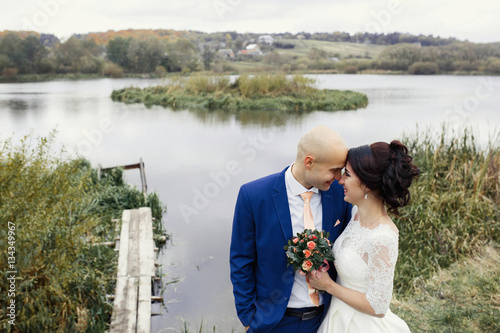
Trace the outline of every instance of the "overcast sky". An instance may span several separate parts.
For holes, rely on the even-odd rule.
[[[351,0],[314,0],[310,1],[298,0],[40,0],[26,0],[12,1],[2,0],[3,4],[0,14],[0,30],[33,30],[46,33],[52,33],[61,38],[65,38],[74,33],[101,32],[109,30],[136,29],[158,29],[195,30],[207,32],[226,31],[267,33],[288,32],[322,32],[345,31],[350,33],[361,32],[405,32],[446,37],[455,37],[462,40],[467,39],[474,42],[500,42],[500,0],[494,0]]]

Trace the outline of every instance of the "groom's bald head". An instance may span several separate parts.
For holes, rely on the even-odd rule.
[[[297,160],[302,160],[308,155],[314,158],[318,163],[335,155],[344,160],[347,155],[347,146],[341,136],[334,130],[326,126],[316,126],[300,138],[297,148]]]
[[[292,169],[293,176],[306,188],[315,187],[324,191],[328,190],[333,182],[340,179],[342,169],[345,165],[348,151],[346,143],[337,132],[326,126],[316,126],[304,135],[299,141],[297,148],[297,156]]]

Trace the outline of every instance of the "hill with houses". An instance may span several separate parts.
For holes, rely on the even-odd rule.
[[[76,34],[63,41],[54,35],[25,31],[0,31],[0,80],[12,80],[20,74],[65,74],[74,73],[102,75],[116,77],[132,74],[146,74],[162,76],[174,72],[188,73],[201,71],[220,73],[234,73],[281,71],[289,73],[399,73],[422,74],[500,74],[500,43],[479,44],[450,38],[399,33],[382,34],[374,33],[363,33],[351,34],[344,32],[314,33],[272,33],[266,34],[227,32],[206,33],[199,31],[178,31],[169,29],[141,30],[124,30]]]

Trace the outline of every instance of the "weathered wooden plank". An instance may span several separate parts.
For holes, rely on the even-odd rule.
[[[125,322],[124,332],[136,332],[137,322],[137,312],[138,290],[138,277],[134,276],[128,277],[127,285],[126,308],[124,312]]]
[[[139,292],[138,299],[137,322],[137,333],[150,333],[151,321],[151,276],[147,275],[145,276],[139,276]]]
[[[122,216],[122,224],[120,236],[120,246],[117,272],[117,276],[127,276],[129,241],[129,225],[131,214],[131,210],[124,210]]]
[[[140,261],[139,252],[139,210],[135,209],[131,211],[130,215],[129,238],[129,243],[128,252],[129,250],[128,261],[127,274],[130,276],[139,276]]]
[[[110,327],[110,333],[119,333],[124,332],[126,317],[125,318],[126,308],[127,288],[128,278],[125,276],[118,276],[117,279],[115,291],[115,295],[113,305],[113,310]]]
[[[139,242],[140,249],[139,249],[141,261],[140,271],[140,275],[148,275],[152,277],[155,275],[154,256],[154,244],[152,228],[152,218],[151,209],[148,207],[144,207],[139,209],[140,220],[139,224],[140,244]]]

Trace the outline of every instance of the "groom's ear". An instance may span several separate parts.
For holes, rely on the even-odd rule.
[[[310,155],[307,155],[304,160],[304,163],[307,170],[310,170],[312,167],[315,161],[314,162],[314,157]]]

